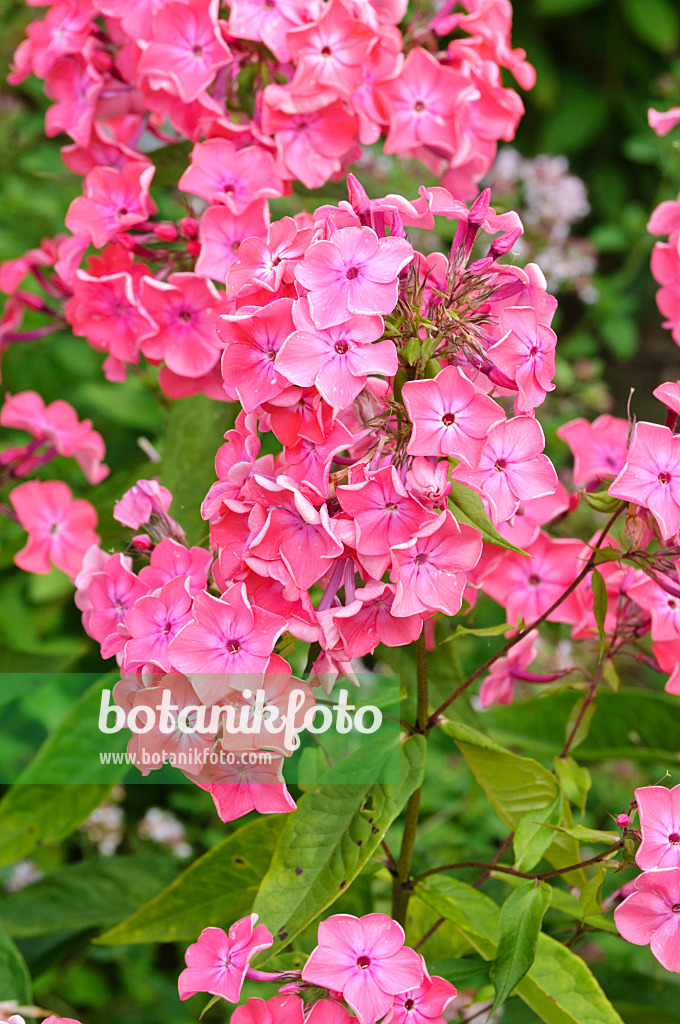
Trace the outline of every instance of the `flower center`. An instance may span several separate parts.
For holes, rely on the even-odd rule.
[[[361,968],[361,969],[365,969],[369,967],[371,962],[369,957],[365,956],[360,956],[357,961],[357,966]]]
[[[419,113],[423,111],[425,108],[425,104],[420,100],[414,104],[414,110]]]
[[[336,352],[339,354],[345,354],[348,350],[349,347],[346,341],[342,340],[336,342],[334,347]]]
[[[669,608],[673,610],[677,609],[677,603],[675,599],[671,598],[672,599],[669,599],[667,603]]]
[[[680,913],[680,904],[677,904],[672,907],[672,911],[676,913]]]
[[[359,267],[352,265],[347,269],[346,274],[346,278],[349,280],[353,280],[357,278],[359,274]]]
[[[504,471],[507,465],[506,460],[501,458],[497,460],[494,467],[496,471]]]
[[[535,356],[539,353],[540,349],[538,345],[534,344],[531,348],[529,354],[531,357]]]
[[[528,579],[528,583],[533,586],[536,586],[540,583],[540,579],[537,575],[533,574]]]
[[[423,552],[418,554],[414,557],[414,564],[419,565],[426,563],[428,561],[428,557],[427,553]]]
[[[326,45],[327,46],[324,46],[320,52],[322,57],[327,58],[331,56],[331,51],[330,47]]]
[[[680,844],[680,834],[673,832],[668,837],[670,844],[675,845]]]
[[[455,414],[449,412],[442,417],[442,422],[446,427],[450,426],[454,424],[456,419]]]
[[[187,324],[192,318],[192,314],[188,311],[185,310],[179,313],[179,319]]]
[[[127,215],[128,213],[128,209],[124,207],[121,207],[118,211],[118,215],[119,217],[123,217]]]
[[[405,1001],[404,1005],[404,1009],[407,1011],[411,1011],[414,1007],[415,1004],[413,999],[411,998],[410,998]]]
[[[199,58],[203,56],[203,47],[197,44],[192,48],[192,52],[194,56],[199,57]]]
[[[668,485],[671,480],[670,474],[666,472],[663,472],[658,475],[658,481],[663,485]]]
[[[240,651],[241,647],[240,643],[236,640],[231,640],[227,640],[225,647],[228,653],[234,655]]]

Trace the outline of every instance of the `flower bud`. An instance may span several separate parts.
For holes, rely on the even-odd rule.
[[[168,242],[174,242],[178,236],[178,232],[176,226],[170,222],[153,225],[153,232],[160,240]]]
[[[630,824],[630,819],[629,815],[625,813],[622,813],[617,816],[616,821],[617,826],[623,829],[627,829]]]
[[[179,230],[185,237],[193,239],[198,235],[198,221],[193,217],[184,217],[179,222]]]

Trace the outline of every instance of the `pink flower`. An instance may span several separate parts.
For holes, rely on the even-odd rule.
[[[482,684],[479,695],[483,707],[487,707],[494,703],[511,704],[514,696],[514,688],[516,680],[522,677],[527,667],[533,660],[535,656],[535,643],[538,637],[538,630],[533,630],[514,645],[505,657],[498,659],[493,665],[488,675]]]
[[[379,238],[370,227],[347,227],[335,232],[331,240],[319,240],[310,247],[295,272],[298,282],[309,291],[309,302],[311,317],[318,328],[327,328],[348,320],[352,314],[389,314],[396,304],[398,295],[398,275],[413,257],[412,247],[405,239],[396,237]]]
[[[157,11],[153,20],[153,33],[150,42],[142,44],[142,54],[138,67],[139,72],[163,80],[178,91],[183,101],[190,104],[213,80],[217,69],[225,65],[232,59],[231,52],[222,39],[218,23],[218,0],[192,0],[191,4],[170,1]]]
[[[554,467],[543,451],[545,440],[540,424],[532,417],[522,416],[494,424],[489,430],[487,440],[476,468],[467,471],[464,467],[455,467],[454,476],[480,492],[488,502],[493,523],[500,523],[509,520],[519,507],[521,501],[551,495],[557,490],[558,481]]]
[[[156,480],[138,480],[113,506],[113,518],[125,526],[132,529],[138,529],[149,522],[153,516],[164,518],[172,501],[172,493]]]
[[[392,647],[407,645],[419,637],[422,627],[422,618],[420,614],[398,618],[391,613],[396,589],[392,585],[370,580],[364,587],[356,591],[354,600],[343,607],[331,609],[326,613],[316,611],[319,619],[326,614],[333,623],[334,634],[326,626],[325,633],[328,640],[335,640],[335,633],[347,652],[347,661],[374,651],[380,642]],[[328,645],[334,647],[335,642]]]
[[[150,562],[139,571],[139,579],[151,590],[155,590],[179,576],[188,576],[191,594],[195,594],[206,588],[208,574],[212,560],[211,552],[197,546],[189,548],[170,537],[166,537],[151,551]]]
[[[316,327],[310,316],[305,302],[300,301],[295,305],[294,317],[297,328],[284,342],[276,358],[276,367],[291,383],[302,386],[315,386],[325,400],[336,409],[343,409],[349,406],[363,388],[369,374],[380,373],[392,377],[398,369],[397,353],[393,342],[388,339],[378,341],[385,328],[380,316],[352,316],[343,323],[323,330]]]
[[[303,981],[337,991],[341,991],[344,999],[356,1014],[360,1024],[373,1024],[390,1010],[395,995],[420,986],[423,980],[424,971],[422,958],[413,950],[404,947],[404,932],[400,925],[385,915],[375,913],[358,918],[344,914],[335,915],[320,923],[318,931],[318,945],[312,952],[302,971]]]
[[[265,925],[256,923],[259,915],[252,914],[235,922],[226,934],[221,928],[209,927],[202,931],[196,943],[189,946],[185,955],[186,969],[181,972],[178,981],[180,999],[185,1000],[201,991],[221,997],[232,1003],[238,1002],[246,972],[253,956],[272,945],[273,937]]]
[[[48,574],[51,569],[50,562],[73,579],[79,573],[86,552],[93,545],[98,544],[99,538],[95,531],[98,517],[93,506],[85,499],[74,499],[70,487],[61,481],[44,482],[32,480],[15,487],[9,494],[9,499],[21,525],[29,534],[28,543],[14,557],[15,564],[26,571],[38,574]]]
[[[634,425],[630,446],[624,467],[609,488],[609,493],[615,497],[641,505],[651,511],[656,519],[664,539],[668,540],[680,530],[680,435],[674,435],[669,428],[656,424],[641,422]]]
[[[447,366],[433,379],[405,382],[402,394],[413,429],[407,450],[410,455],[438,456],[455,456],[471,467],[477,467],[489,428],[504,417],[503,410],[491,398],[478,392],[458,366]]]
[[[297,112],[290,104],[288,95],[280,86],[268,85],[263,94],[262,113],[262,124],[263,130],[274,135],[280,172],[283,178],[298,179],[309,189],[319,188],[342,167],[341,160],[354,145],[358,134],[357,116],[339,99],[319,109],[307,110],[308,103],[304,104],[304,110]]]
[[[642,834],[642,841],[636,854],[636,862],[643,871],[658,868],[680,867],[680,785],[670,789],[663,786],[649,786],[636,789],[635,793]]]
[[[191,155],[191,165],[181,177],[178,186],[181,190],[197,195],[211,204],[223,204],[235,215],[241,215],[257,200],[283,195],[283,184],[275,172],[273,159],[269,152],[260,146],[249,146],[239,149],[234,143],[222,138],[212,138],[194,146]]]
[[[680,973],[680,867],[669,867],[645,872],[634,880],[635,889],[614,912],[615,923],[622,937],[636,945],[650,944],[652,955],[669,971]]]
[[[125,670],[140,668],[145,664],[152,663],[165,672],[170,671],[171,665],[168,653],[168,645],[181,628],[191,619],[191,609],[192,601],[187,577],[181,576],[168,582],[156,594],[140,597],[126,613],[125,626],[130,638],[125,644],[123,666]]]
[[[317,93],[321,90],[328,90],[340,95],[349,96],[361,83],[363,76],[363,65],[366,59],[369,47],[375,38],[373,31],[366,25],[352,16],[342,0],[331,0],[323,9],[318,21],[289,31],[286,41],[296,66],[296,72],[291,87],[292,91],[303,94]]]
[[[231,266],[237,261],[240,247],[244,240],[257,236],[262,239],[266,236],[268,223],[268,208],[265,200],[257,200],[238,215],[234,214],[224,205],[210,207],[202,215],[199,228],[200,254],[196,263],[195,271],[199,276],[208,277],[223,283]]]
[[[288,813],[296,809],[296,804],[288,792],[282,775],[283,756],[270,756],[266,762],[250,764],[248,754],[242,762],[238,754],[233,764],[223,764],[215,768],[209,763],[196,783],[210,793],[220,818],[224,823],[235,820],[254,810],[261,814],[273,814]]]
[[[215,329],[215,320],[225,307],[223,299],[212,282],[192,273],[172,273],[166,282],[145,276],[141,283],[141,300],[152,322],[152,326],[143,336],[142,349],[147,358],[154,360],[164,360],[169,369],[180,376],[196,378],[206,374],[218,361],[221,348]]]
[[[207,593],[198,593],[193,602],[193,622],[188,622],[170,642],[169,653],[172,665],[190,678],[202,701],[208,706],[224,695],[238,674],[249,674],[262,679],[276,641],[286,628],[286,620],[280,616],[250,604],[243,584],[237,584],[219,599]]]
[[[468,79],[452,68],[442,66],[436,58],[420,46],[411,51],[398,74],[376,85],[376,93],[386,111],[389,129],[383,151],[389,154],[429,145],[442,154],[454,155],[461,145],[458,127],[459,112],[477,92]]]
[[[304,1005],[302,1000],[299,996],[292,994],[279,994],[267,1000],[257,997],[252,997],[246,1000],[245,1004],[236,1007],[230,1018],[230,1024],[304,1024]],[[343,1008],[339,1004],[335,1004],[341,1012]],[[311,1017],[311,1012],[307,1018],[308,1022]],[[330,1021],[323,1024],[331,1024]]]
[[[443,611],[446,615],[455,615],[460,609],[466,581],[465,572],[473,568],[479,560],[482,548],[481,536],[478,531],[466,525],[459,525],[450,512],[446,511],[421,529],[418,536],[391,549],[392,567],[392,579],[398,585],[391,613],[398,618],[425,612]]]
[[[651,633],[653,641],[676,641],[680,635],[680,598],[664,589],[648,576],[641,574],[639,579],[626,589],[626,593],[639,607],[649,612],[651,616]]]
[[[91,484],[100,483],[109,473],[109,468],[101,462],[106,454],[102,436],[93,429],[91,420],[78,421],[76,410],[65,400],[57,400],[47,405],[37,392],[27,391],[7,396],[0,414],[0,425],[25,431],[37,439],[53,446],[56,454],[74,458]]]
[[[229,6],[230,13],[228,27],[229,32],[233,37],[261,41],[269,48],[278,61],[290,61],[290,53],[286,40],[288,31],[303,23],[307,14],[307,8],[304,0],[280,0],[276,3],[266,0],[232,0]]]
[[[652,392],[657,399],[665,404],[668,410],[680,416],[680,381],[676,382],[667,382],[660,385]]]
[[[418,987],[396,995],[392,1007],[384,1020],[384,1024],[444,1024],[443,1012],[457,994],[457,990],[453,984],[438,976],[430,977],[423,959],[424,980]]]
[[[574,460],[573,480],[576,485],[588,485],[598,480],[616,476],[621,470],[625,462],[628,446],[628,432],[629,426],[627,420],[604,414],[595,419],[592,424],[582,418],[571,421],[559,427],[556,433],[570,447]]]
[[[293,300],[282,298],[249,312],[222,315],[216,323],[217,334],[224,347],[221,364],[225,390],[229,396],[238,398],[246,412],[251,412],[262,403],[278,396],[287,386],[287,380],[277,372],[276,361],[278,353],[286,339],[295,330],[292,316]]]
[[[648,109],[648,123],[658,136],[664,136],[670,132],[676,125],[680,123],[680,107],[676,107],[664,112],[658,111],[652,108]]]
[[[489,349],[489,356],[500,370],[510,379],[516,382],[519,393],[515,403],[515,413],[530,413],[544,401],[547,392],[554,390],[555,356],[556,335],[550,328],[539,322],[535,308],[528,306],[517,306],[503,309],[500,315],[500,329],[503,335],[500,340]]]
[[[95,349],[110,352],[112,356],[125,362],[134,363],[139,362],[139,342],[154,326],[135,295],[133,275],[125,271],[97,276],[90,275],[83,270],[78,270],[73,285],[73,294],[65,306],[66,317],[76,335],[85,337]]]
[[[156,208],[149,195],[149,186],[155,172],[154,166],[146,162],[131,161],[120,170],[110,167],[97,167],[86,175],[84,188],[85,194],[73,200],[66,215],[66,225],[74,235],[81,234],[88,235],[95,247],[101,248],[119,233],[147,220]]]

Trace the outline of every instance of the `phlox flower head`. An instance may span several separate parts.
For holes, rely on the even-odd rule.
[[[654,423],[640,422],[634,426],[625,465],[610,487],[609,492],[612,496],[636,503],[650,510],[658,523],[662,535],[666,541],[680,531],[680,436],[673,434],[669,428]]]
[[[680,867],[668,867],[644,872],[634,880],[635,889],[614,912],[614,918],[617,929],[626,940],[637,945],[650,945],[652,953],[665,969],[680,974]]]

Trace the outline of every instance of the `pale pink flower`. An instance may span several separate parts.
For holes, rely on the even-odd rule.
[[[503,410],[488,395],[480,394],[458,366],[448,366],[431,379],[408,381],[404,384],[402,394],[413,429],[407,450],[410,455],[437,456],[455,456],[470,467],[477,467],[489,429],[495,423],[504,419]]]
[[[400,925],[385,915],[375,913],[358,918],[345,914],[334,915],[319,924],[317,945],[302,970],[303,981],[343,993],[344,999],[356,1014],[360,1024],[372,1024],[386,1014],[392,1005],[395,995],[419,987],[423,981],[424,971],[422,958],[413,950],[404,946],[404,932]]]
[[[423,958],[424,979],[419,987],[395,995],[393,1005],[384,1020],[384,1024],[444,1024],[443,1012],[457,994],[457,990],[453,984],[438,976],[430,977]]]
[[[187,576],[180,576],[168,582],[155,594],[140,597],[126,613],[125,626],[130,639],[125,642],[122,667],[126,670],[139,668],[148,663],[155,665],[163,671],[170,671],[171,665],[168,653],[168,645],[181,628],[191,619],[192,600]]]
[[[570,421],[559,427],[555,433],[570,447],[574,460],[573,480],[576,485],[588,485],[600,479],[607,479],[619,474],[624,465],[628,448],[628,421],[608,414],[603,414],[590,423],[583,418]]]
[[[234,676],[251,673],[262,679],[276,641],[286,628],[286,620],[280,616],[253,605],[249,601],[243,584],[237,584],[219,599],[207,593],[196,594],[193,606],[193,621],[188,622],[172,640],[169,646],[171,664],[190,678],[203,702],[208,705],[223,696],[234,683]]]
[[[680,123],[680,107],[676,107],[663,112],[650,108],[648,111],[648,123],[658,136],[664,136]]]
[[[147,358],[154,360],[164,360],[169,369],[180,376],[196,378],[208,373],[218,361],[222,347],[215,331],[216,318],[225,308],[224,300],[211,281],[192,273],[172,273],[165,282],[146,276],[141,280],[140,293],[142,303],[152,323],[141,340],[142,350]]]
[[[533,417],[521,416],[507,421],[500,421],[491,427],[477,467],[470,470],[460,466],[454,470],[454,477],[472,487],[485,497],[489,505],[492,522],[497,523],[509,520],[520,506],[521,501],[548,496],[556,491],[558,483],[556,472],[551,462],[543,452],[545,440],[540,424]]]
[[[680,530],[680,435],[674,435],[669,428],[654,423],[640,422],[634,426],[625,465],[608,490],[611,495],[643,506],[651,511],[658,523],[664,539],[668,540]]]
[[[191,155],[191,165],[181,177],[178,186],[181,190],[197,195],[211,204],[223,204],[235,215],[242,215],[255,201],[282,195],[284,186],[275,171],[273,158],[269,152],[260,146],[248,146],[240,149],[231,141],[221,138],[211,138],[194,146]]]
[[[379,238],[370,227],[347,227],[335,232],[330,240],[321,239],[310,246],[295,271],[298,282],[309,291],[309,305],[312,318],[317,327],[327,328],[348,320],[352,314],[389,314],[396,304],[398,295],[398,275],[413,257],[413,249],[405,239],[396,237]]]
[[[659,868],[680,867],[680,785],[670,789],[659,785],[638,788],[635,793],[642,835],[642,841],[636,853],[636,862],[643,871]]]
[[[221,928],[210,927],[203,930],[196,943],[188,947],[185,956],[187,967],[180,974],[178,984],[180,999],[185,1000],[199,992],[204,992],[221,997],[232,1003],[237,1003],[251,958],[272,945],[273,937],[264,924],[257,924],[258,914],[252,914],[235,922],[226,934]]]
[[[634,880],[635,890],[614,910],[614,918],[617,929],[626,940],[637,945],[650,945],[652,954],[669,971],[680,973],[680,867],[669,867],[644,872]]]
[[[261,199],[251,204],[239,215],[235,214],[224,205],[212,206],[203,213],[199,227],[199,238],[201,249],[195,268],[196,274],[224,283],[230,268],[238,259],[241,245],[246,239],[259,240],[266,236],[269,217],[266,201]]]
[[[667,382],[660,385],[653,391],[654,396],[666,405],[667,409],[680,416],[680,381],[676,382]]]
[[[278,353],[286,339],[294,330],[292,315],[293,299],[280,298],[265,306],[247,312],[223,315],[217,321],[215,327],[224,348],[221,364],[225,390],[229,396],[238,398],[246,412],[251,412],[262,403],[278,396],[287,386],[287,381],[277,370],[276,361]]]
[[[516,383],[519,392],[515,402],[515,413],[530,413],[544,401],[547,392],[554,390],[555,356],[556,334],[547,326],[539,322],[536,310],[529,305],[504,308],[500,315],[501,339],[489,348],[489,356],[501,372]]]
[[[151,552],[149,564],[140,569],[139,578],[150,591],[158,589],[179,576],[188,576],[190,592],[194,594],[206,589],[208,574],[213,557],[210,551],[198,546],[187,547],[171,537],[165,537]]]
[[[172,501],[172,493],[157,481],[153,480],[138,480],[113,506],[113,518],[125,526],[132,529],[138,529],[149,522],[153,516],[164,517],[168,510]]]
[[[32,480],[15,487],[9,494],[9,499],[20,524],[29,533],[28,542],[14,557],[15,564],[26,571],[38,574],[48,574],[51,570],[51,563],[74,579],[81,568],[86,553],[91,546],[98,543],[100,538],[96,533],[97,515],[93,506],[85,499],[74,499],[70,487],[62,481],[45,482]]]

